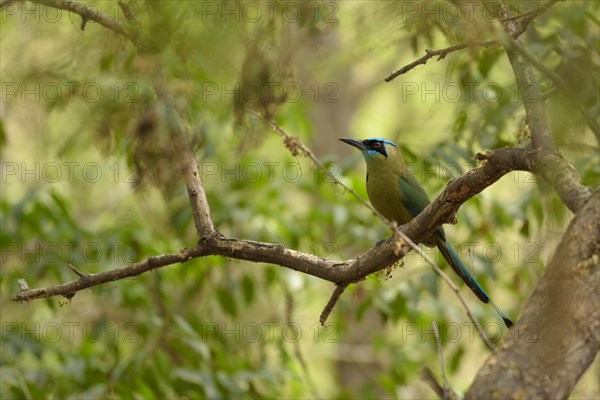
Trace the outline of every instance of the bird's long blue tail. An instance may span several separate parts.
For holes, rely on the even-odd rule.
[[[475,279],[466,268],[463,263],[450,244],[447,241],[443,240],[437,243],[438,248],[446,260],[450,265],[454,271],[465,283],[482,302],[491,304],[496,311],[502,318],[506,326],[510,328],[514,323],[502,312],[499,309]]]

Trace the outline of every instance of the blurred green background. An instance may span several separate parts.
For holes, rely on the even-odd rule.
[[[457,392],[464,392],[489,353],[475,333],[457,298],[415,253],[390,271],[372,276],[346,291],[325,328],[318,326],[318,317],[334,288],[330,283],[279,267],[217,257],[206,257],[80,292],[72,300],[53,298],[18,305],[10,300],[22,278],[34,289],[76,279],[66,265],[68,259],[82,272],[101,272],[194,245],[197,239],[186,192],[164,123],[164,108],[152,89],[153,64],[160,59],[201,169],[215,225],[226,236],[277,243],[322,257],[344,259],[356,257],[390,234],[386,226],[305,159],[293,157],[277,135],[244,108],[264,113],[309,146],[337,177],[366,199],[362,156],[336,139],[341,136],[390,138],[400,145],[409,163],[433,199],[450,180],[475,167],[472,157],[478,152],[518,143],[524,134],[525,114],[506,55],[499,46],[452,53],[439,62],[434,59],[389,83],[382,81],[389,73],[421,56],[426,49],[495,37],[485,3],[384,1],[312,2],[133,1],[127,4],[136,21],[128,21],[115,1],[87,2],[142,35],[149,47],[140,55],[129,42],[90,20],[82,31],[79,15],[26,2],[3,7],[0,44],[2,87],[0,131],[2,165],[0,302],[1,306],[0,397],[11,398],[435,398],[433,391],[418,377],[425,365],[442,377],[431,326],[434,320],[439,325],[449,381]],[[445,230],[483,287],[512,319],[517,320],[572,216],[548,185],[523,172],[509,174],[459,209],[458,224]],[[558,4],[533,22],[524,37],[530,51],[567,81],[591,115],[598,115],[599,15],[597,2],[572,1]],[[577,168],[585,185],[597,187],[600,175],[598,143],[570,102],[556,93],[545,76],[539,76],[558,148]],[[497,342],[506,331],[492,310],[463,288],[462,292],[490,340]],[[598,398],[598,360],[573,392],[572,398]],[[542,3],[524,0],[510,4],[516,15],[534,10]]]

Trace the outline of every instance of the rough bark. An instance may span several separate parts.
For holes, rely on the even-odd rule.
[[[600,191],[596,191],[583,208],[571,222],[542,278],[527,304],[521,318],[480,370],[465,398],[470,399],[484,398],[488,399],[525,398],[563,399],[568,397],[579,379],[592,363],[600,347],[600,293],[599,289],[600,231]]]

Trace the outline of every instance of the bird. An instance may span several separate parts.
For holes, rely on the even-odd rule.
[[[372,138],[361,140],[345,137],[339,138],[339,140],[360,150],[363,155],[367,165],[366,186],[369,199],[373,207],[389,221],[393,221],[400,225],[406,224],[423,211],[431,202],[428,195],[421,184],[409,170],[397,145],[389,140],[381,138]],[[470,273],[447,240],[444,229],[441,225],[432,235],[423,242],[428,247],[437,247],[452,269],[482,302],[491,305],[503,320],[508,329],[514,324],[495,304],[490,297]]]

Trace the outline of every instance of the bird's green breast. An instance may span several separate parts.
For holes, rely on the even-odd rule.
[[[373,163],[368,167],[367,191],[370,201],[374,208],[382,214],[388,219],[402,225],[408,223],[414,216],[404,205],[405,197],[401,189],[400,184],[402,172],[399,168],[390,168],[390,165],[386,165],[382,163]]]

